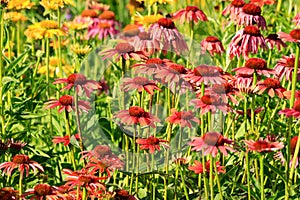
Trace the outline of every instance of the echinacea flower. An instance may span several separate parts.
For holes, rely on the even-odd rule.
[[[297,99],[294,103],[294,104],[293,108],[287,108],[283,110],[281,110],[277,113],[280,115],[283,114],[288,118],[292,117],[299,118],[300,118],[300,99]]]
[[[293,19],[292,22],[293,22],[297,25],[295,26],[300,26],[300,13],[299,11]]]
[[[286,48],[287,46],[278,36],[277,34],[269,34],[265,39],[265,41],[269,46],[270,49],[272,49],[276,46],[279,51],[281,50],[281,47]]]
[[[4,153],[5,154],[9,147],[7,143],[6,142],[2,142],[0,139],[0,155],[1,157]]]
[[[244,5],[241,12],[240,11],[237,17],[237,22],[240,26],[241,25],[247,26],[256,24],[259,28],[266,29],[266,22],[263,16],[261,16],[261,8],[258,6],[254,4],[250,3]]]
[[[244,0],[233,0],[229,5],[225,7],[226,8],[222,11],[222,15],[228,15],[228,14],[230,15],[230,19],[233,21],[235,21],[238,15],[242,10],[243,6],[246,4]]]
[[[275,75],[279,77],[279,80],[282,80],[284,77],[285,75],[287,81],[288,80],[292,80],[292,75],[294,70],[295,60],[295,56],[296,55],[292,54],[289,56],[282,56],[277,62],[277,63],[274,68]],[[299,67],[298,73],[300,72],[300,68]],[[299,61],[299,65],[300,67],[300,63]]]
[[[119,25],[112,20],[108,20],[102,21],[104,20],[99,20],[95,19],[93,24],[88,27],[88,38],[94,38],[98,35],[98,39],[101,40],[110,36],[110,38],[115,38],[118,33],[120,32],[117,26]]]
[[[239,96],[240,98],[240,94],[238,93],[238,89],[231,83],[233,82],[224,82],[226,83],[218,84],[213,84],[212,87],[207,90],[208,91],[213,95],[220,96],[223,102],[226,103],[228,102],[228,99],[234,103],[235,104],[239,103],[238,102],[235,96]],[[201,92],[200,89],[199,92]]]
[[[137,77],[133,78],[123,78],[122,82],[123,82],[120,86],[123,91],[128,92],[129,90],[133,90],[137,89],[140,94],[144,89],[148,94],[152,95],[154,94],[154,90],[162,91],[161,90],[156,84],[155,81],[150,80],[144,77]]]
[[[171,113],[173,113],[168,117],[167,117],[165,121],[169,122],[171,124],[179,124],[181,128],[182,127],[187,127],[192,128],[192,126],[191,121],[195,122],[199,124],[200,123],[199,119],[197,119],[194,115],[192,111],[176,111],[176,109],[171,109]]]
[[[128,109],[130,110],[125,110],[119,111],[116,115],[115,113],[115,117],[120,119],[122,124],[131,125],[135,124],[135,125],[139,124],[142,126],[150,126],[154,128],[155,126],[154,122],[159,122],[160,120],[155,116],[154,116],[148,112],[146,112],[143,108],[136,106],[132,106]]]
[[[204,156],[210,154],[214,157],[216,157],[218,150],[226,156],[228,155],[227,150],[232,152],[236,151],[231,147],[227,145],[233,143],[233,141],[226,138],[220,133],[216,132],[207,132],[201,137],[196,137],[188,144],[193,147],[192,148],[193,151],[202,151]]]
[[[282,32],[280,32],[278,33],[279,37],[285,41],[290,42],[300,43],[300,29],[296,29],[292,30],[289,34]]]
[[[150,26],[149,30],[149,34],[150,32],[152,38],[156,39],[162,43],[163,44],[162,51],[165,53],[169,50],[173,51],[178,54],[185,53],[188,49],[186,42],[183,37],[179,32],[176,27],[174,23],[171,19],[167,18],[162,18],[158,20],[158,22]]]
[[[0,190],[0,199],[5,200],[17,200],[19,199],[18,190],[14,190],[14,188],[6,187],[2,188]]]
[[[117,189],[115,190],[114,191],[114,199],[117,200],[138,200],[132,195],[130,195],[128,191],[121,189]]]
[[[202,40],[201,44],[202,52],[203,53],[205,53],[207,51],[209,52],[211,56],[214,56],[214,54],[220,54],[224,52],[225,52],[224,48],[221,42],[217,37],[213,36],[208,36],[206,39]]]
[[[188,168],[189,170],[194,171],[195,174],[203,174],[204,172],[203,168],[203,164],[200,162],[196,160],[194,161],[194,166],[189,166]],[[224,166],[220,166],[220,162],[215,162],[218,174],[221,173],[225,173],[225,169],[224,169],[225,167]],[[210,172],[210,162],[211,162],[209,159],[207,162],[206,160],[205,167],[205,172],[208,173]]]
[[[115,48],[101,52],[100,55],[104,55],[103,60],[110,58],[117,54],[116,58],[115,59],[117,62],[121,57],[125,60],[133,59],[139,61],[148,59],[148,55],[146,52],[142,51],[135,51],[135,47],[128,43],[118,43]]]
[[[265,5],[271,5],[275,3],[275,0],[250,0],[250,3],[252,3],[256,4],[261,7]]]
[[[11,176],[12,172],[15,168],[18,168],[22,177],[23,177],[24,171],[26,172],[26,177],[30,176],[29,175],[29,170],[31,169],[36,173],[37,171],[44,172],[44,170],[42,166],[38,163],[32,160],[26,155],[20,154],[18,154],[13,157],[11,162],[5,162],[0,164],[0,169],[4,170],[3,171],[3,173],[5,173],[9,176]]]
[[[203,11],[201,10],[196,6],[188,6],[184,9],[182,9],[172,14],[174,19],[179,19],[179,20],[182,24],[185,21],[189,22],[193,21],[196,25],[200,19],[200,21],[208,21],[207,17]]]
[[[214,113],[218,110],[222,111],[223,113],[227,113],[230,109],[228,105],[224,102],[220,96],[214,95],[204,95],[199,99],[195,99],[190,101],[195,107],[196,108],[200,108],[200,114],[203,115],[210,111],[213,113]]]
[[[138,63],[131,66],[131,68],[135,68],[137,67],[139,69],[136,69],[136,73],[139,73],[143,74],[152,75],[156,73],[156,72],[165,67],[168,62],[170,62],[169,60],[157,58],[150,58],[145,61],[146,62],[140,63]]]
[[[144,15],[146,16],[140,15],[134,16],[134,21],[138,24],[145,26],[143,27],[148,27],[153,24],[157,22],[157,21],[163,17],[162,15],[158,14],[154,15]]]
[[[283,148],[284,148],[284,146],[283,142],[272,142],[267,139],[264,139],[264,141],[261,137],[258,141],[248,140],[244,140],[244,143],[247,145],[248,149],[249,150],[259,152],[270,152],[279,150]]]
[[[254,92],[257,92],[258,94],[262,94],[263,92],[267,90],[269,96],[273,98],[275,95],[276,94],[279,98],[283,98],[285,97],[284,92],[287,90],[280,85],[280,81],[276,79],[272,78],[266,78],[265,80],[258,82],[255,89],[254,88]]]
[[[7,140],[7,144],[9,148],[9,151],[14,154],[20,152],[22,148],[28,144],[26,142],[18,141],[14,141],[14,139],[12,138]]]
[[[258,53],[258,49],[259,47],[265,50],[267,49],[267,46],[264,38],[261,34],[259,29],[257,26],[249,25],[251,26],[247,26],[243,29],[239,30],[236,34],[232,39],[229,45],[229,51],[228,49],[231,58],[242,55],[247,58],[248,58],[249,53],[255,54]]]
[[[101,88],[100,84],[96,81],[92,80],[87,80],[87,78],[82,74],[77,74],[76,73],[69,75],[68,78],[61,78],[57,79],[52,83],[55,84],[66,83],[67,85],[61,89],[64,90],[69,90],[73,88],[74,87],[76,91],[79,95],[82,95],[83,92],[82,91],[84,90],[87,96],[90,97],[90,95],[93,90],[97,90]]]
[[[257,73],[259,75],[263,75],[269,77],[271,73],[272,74],[274,73],[272,69],[267,68],[267,63],[264,59],[258,58],[249,58],[246,62],[244,67],[241,67],[233,69],[232,71],[236,72],[238,74],[252,75],[255,73]]]
[[[166,148],[170,147],[166,144],[163,144],[167,142],[168,144],[168,141],[163,139],[157,138],[153,136],[151,136],[145,139],[141,139],[143,138],[136,139],[136,143],[140,145],[140,149],[144,149],[146,150],[148,149],[150,154],[152,154],[156,151],[155,150],[159,151],[160,149],[160,145],[161,145]]]
[[[45,108],[47,109],[54,108],[58,106],[60,107],[58,110],[58,112],[61,112],[65,110],[68,112],[70,112],[75,109],[74,97],[69,95],[64,95],[59,98],[59,100],[49,100],[51,101],[44,103],[46,104]],[[89,102],[83,100],[79,100],[78,103],[78,108],[85,112],[89,112],[87,111],[90,110],[91,106],[90,108]]]
[[[32,199],[43,200],[55,200],[66,199],[64,195],[59,193],[57,187],[51,186],[49,184],[45,183],[39,183],[32,189],[27,190],[26,192],[22,194],[23,199],[25,197]]]
[[[186,81],[190,82],[192,84],[196,84],[194,85],[199,86],[203,83],[206,85],[209,84],[217,84],[224,83],[225,81],[222,77],[218,67],[214,66],[210,66],[206,65],[203,64],[198,66],[192,71],[191,71],[182,77],[184,77]]]
[[[115,170],[116,169],[122,169],[124,165],[124,164],[117,156],[113,155],[109,156],[106,156],[100,159],[94,158],[96,157],[92,157],[88,160],[88,164],[85,167],[85,169],[88,169],[92,174],[99,173],[101,174],[105,172],[109,178],[111,175]]]
[[[136,36],[132,42],[132,45],[139,51],[144,51],[151,55],[156,52],[160,50],[160,42],[156,39],[151,37],[151,34],[147,32],[140,32],[137,37]]]
[[[183,85],[179,82],[183,82],[184,81],[183,76],[189,71],[182,65],[181,65],[174,63],[171,63],[167,64],[167,67],[162,68],[156,71],[155,76],[154,74],[155,79],[161,80],[162,83],[166,83],[166,84],[170,83],[171,84],[173,83]]]
[[[52,140],[52,142],[55,144],[62,143],[65,145],[63,146],[67,146],[71,143],[70,142],[71,137],[74,137],[78,142],[80,139],[80,135],[78,134],[76,134],[73,136],[70,137],[69,135],[61,136],[54,136]]]

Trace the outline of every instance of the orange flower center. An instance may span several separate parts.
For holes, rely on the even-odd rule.
[[[220,133],[214,132],[208,132],[203,135],[203,139],[205,143],[211,146],[222,146],[224,144],[223,137]]]
[[[145,113],[144,109],[137,106],[133,106],[129,108],[129,115],[131,116],[138,117],[142,117],[146,114]]]
[[[67,78],[69,83],[80,85],[82,85],[86,83],[86,77],[84,75],[80,74],[72,74]]]
[[[261,36],[261,34],[259,28],[256,26],[249,25],[251,26],[246,26],[243,31],[244,34],[247,34],[253,36]]]
[[[138,35],[141,40],[151,40],[152,39],[149,33],[145,32],[140,32],[139,35]]]
[[[98,12],[97,14],[96,10],[83,10],[81,14],[82,17],[87,17],[96,18],[98,16]]]
[[[245,66],[245,67],[253,69],[262,70],[267,68],[267,63],[264,59],[258,58],[251,58],[247,60]]]
[[[146,64],[163,64],[163,61],[161,59],[157,58],[151,58],[147,60]]]
[[[73,96],[67,95],[63,95],[65,96],[60,97],[59,102],[61,105],[66,106],[72,106],[73,104]]]
[[[219,70],[218,72],[217,68],[205,65],[201,65],[197,67],[194,70],[194,74],[197,76],[207,76],[209,77],[216,76],[220,75]]]
[[[201,100],[204,104],[209,105],[213,105],[213,104],[215,105],[219,103],[219,101],[217,97],[218,96],[209,95],[205,95],[201,97]]]
[[[280,88],[280,81],[276,79],[272,78],[267,78],[264,80],[264,84],[269,88],[272,88],[277,89],[275,88]]]
[[[173,64],[168,67],[173,71],[178,72],[180,74],[185,74],[186,72],[186,70],[184,66],[177,64]]]
[[[39,184],[35,186],[34,189],[34,193],[39,196],[44,196],[48,195],[52,193],[52,189],[50,185],[46,184]]]
[[[159,140],[158,138],[153,137],[149,137],[147,140],[148,144],[153,145],[158,145],[160,141]]]
[[[15,155],[13,158],[12,162],[16,164],[25,164],[29,162],[30,160],[28,156],[24,155]]]
[[[110,11],[106,11],[108,10],[104,11],[102,14],[101,13],[99,17],[100,19],[113,20],[115,19],[115,15],[114,12]]]
[[[294,104],[293,108],[298,111],[300,112],[300,100],[298,100],[294,102]]]
[[[109,29],[111,26],[112,25],[106,22],[100,22],[98,25],[99,28],[105,29]]]
[[[260,15],[261,13],[261,8],[258,6],[254,4],[248,3],[250,4],[245,4],[242,9],[244,13],[251,15]]]
[[[274,145],[269,143],[266,141],[258,141],[253,144],[253,145],[256,151],[257,150],[262,150],[272,148],[274,147]]]
[[[167,18],[161,18],[158,20],[158,24],[163,27],[169,29],[173,29],[175,28],[175,24],[174,23],[171,19]]]
[[[246,4],[245,3],[243,0],[234,0],[231,4],[232,6],[237,7],[242,7]]]
[[[286,66],[290,68],[294,68],[295,62],[295,58],[288,58],[286,61]]]
[[[213,36],[208,36],[206,39],[207,42],[215,43],[216,42],[220,42],[220,41],[217,37]]]
[[[117,44],[115,48],[118,52],[119,53],[127,53],[132,52],[134,51],[134,47],[128,43],[121,43]]]
[[[300,29],[294,29],[296,30],[292,30],[290,33],[290,35],[293,39],[300,40]]]
[[[125,36],[132,36],[130,37],[138,35],[140,33],[139,26],[132,24],[130,24],[126,26],[125,27],[123,31]]]
[[[91,177],[87,175],[81,175],[80,177],[79,175],[78,181],[84,183],[91,183],[93,181],[92,177]]]
[[[186,11],[190,11],[195,12],[199,11],[199,8],[196,6],[187,6],[186,9]]]
[[[111,153],[112,153],[110,148],[108,146],[104,145],[98,145],[93,149],[93,153],[95,154],[95,157],[100,158],[101,158],[107,155],[111,155]]]

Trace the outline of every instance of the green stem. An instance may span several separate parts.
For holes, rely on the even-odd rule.
[[[21,54],[21,23],[20,19],[17,23],[17,55],[20,56]]]
[[[50,71],[49,68],[50,52],[50,43],[49,38],[45,38],[46,42],[46,80],[47,86],[46,95],[47,99],[50,99],[50,89],[49,85],[50,85],[49,79],[49,75]],[[52,113],[51,109],[47,109],[49,110],[48,113],[50,128],[50,132],[52,136],[53,134],[53,128],[52,117]]]
[[[264,157],[262,154],[259,156],[260,164],[260,186],[261,200],[264,200],[265,199],[264,188]]]
[[[5,134],[5,124],[3,114],[4,114],[3,97],[3,88],[2,81],[4,68],[2,52],[3,50],[3,45],[4,27],[4,22],[3,17],[4,13],[4,9],[0,9],[0,54],[1,52],[0,61],[0,117],[2,130],[1,131],[3,137]]]
[[[61,38],[62,37],[58,36],[58,50],[57,57],[58,61],[59,73],[59,78],[62,78],[63,77],[62,62],[61,47]],[[58,25],[60,28],[61,18],[61,11],[59,7],[57,11],[58,21]]]
[[[279,12],[281,8],[282,2],[282,0],[278,0],[276,11]]]
[[[183,170],[184,169],[180,169],[180,171],[182,182],[183,187],[184,191],[185,197],[186,200],[189,200],[189,195],[186,187],[185,180],[185,174]]]
[[[247,151],[245,156],[246,156],[245,160],[246,158],[246,166],[247,182],[247,186],[248,196],[248,200],[251,200],[251,194],[250,179],[250,174],[251,176],[250,172],[249,157],[248,153]]]
[[[66,135],[70,137],[71,137],[71,133],[69,119],[68,111],[65,111],[65,119]],[[72,163],[74,171],[76,170],[76,165],[74,153],[74,148],[70,146],[69,145],[70,152],[69,157],[70,155],[70,159]]]
[[[79,113],[78,99],[78,95],[75,88],[74,96],[74,100],[76,111],[75,109],[75,114],[77,126],[77,128],[80,140],[79,143],[80,143],[80,147],[81,151],[84,151],[84,147],[82,138],[82,134],[81,125]]]
[[[209,177],[210,193],[210,199],[213,200],[214,200],[214,194],[213,181],[214,183],[213,176],[213,164],[214,160],[211,154],[209,155],[210,159],[209,157],[210,161],[210,166]]]
[[[296,47],[296,51],[295,60],[293,73],[292,82],[292,87],[291,96],[290,103],[290,107],[291,109],[294,105],[295,97],[296,86],[297,80],[298,69],[299,61],[299,50],[300,48],[298,44]]]
[[[204,155],[202,155],[202,159],[203,173],[204,175],[203,176],[204,184],[205,198],[206,199],[208,200],[209,198],[207,184],[207,179],[205,173],[206,175],[206,164]]]
[[[82,200],[87,200],[87,191],[85,187],[83,187],[82,196]]]
[[[222,188],[221,187],[219,178],[218,171],[216,164],[216,162],[214,162],[214,168],[216,180],[217,180],[217,184],[220,196],[220,199],[223,200]]]
[[[292,183],[293,177],[293,176],[295,169],[296,162],[298,158],[300,146],[300,131],[297,132],[299,132],[298,136],[298,140],[297,141],[296,146],[292,160],[292,163],[290,173],[290,180]],[[287,162],[288,164],[288,161]]]
[[[22,197],[22,182],[23,178],[23,174],[21,171],[19,179],[19,196],[20,200],[22,200],[21,195]]]

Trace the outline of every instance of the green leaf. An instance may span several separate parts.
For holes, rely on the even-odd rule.
[[[247,131],[250,127],[248,119],[247,121],[246,121],[243,122],[235,135],[235,139],[238,139],[244,136],[246,132],[245,127],[245,123],[247,122]]]
[[[138,191],[138,197],[141,198],[145,198],[147,195],[147,188],[139,188]]]
[[[10,82],[18,82],[16,83],[20,82],[16,79],[12,77],[4,76],[2,79],[2,84],[4,85]]]

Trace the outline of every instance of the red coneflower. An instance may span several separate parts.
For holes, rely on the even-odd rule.
[[[6,187],[5,188],[1,188],[0,191],[0,199],[7,200],[17,200],[19,199],[18,190],[14,190],[14,188]]]
[[[208,21],[207,17],[203,11],[201,10],[196,6],[188,6],[184,9],[182,9],[172,14],[174,19],[179,19],[179,20],[182,24],[185,21],[189,22],[193,21],[196,25],[200,19],[200,21]]]
[[[278,33],[279,37],[285,41],[291,42],[300,43],[300,29],[296,29],[292,30],[289,34],[282,32],[280,32]]]
[[[188,47],[183,37],[179,32],[175,26],[174,22],[171,19],[167,18],[160,18],[157,23],[151,25],[149,29],[149,33],[150,33],[152,38],[156,39],[162,43],[163,47],[162,48],[163,52],[167,52],[168,50],[172,50],[176,53],[179,54],[187,51]]]
[[[254,4],[250,3],[244,5],[241,12],[240,11],[237,17],[237,22],[240,26],[241,25],[247,26],[256,24],[259,28],[266,29],[266,22],[263,16],[261,16],[261,8],[258,6]]]
[[[97,145],[93,150],[89,151],[84,151],[80,153],[83,154],[82,159],[87,157],[89,159],[94,158],[98,159],[102,159],[106,157],[110,157],[112,155],[112,151],[111,151],[110,147],[109,147],[106,145]]]
[[[162,91],[161,90],[156,84],[155,81],[153,81],[143,77],[137,77],[133,78],[123,78],[122,82],[123,82],[120,86],[123,91],[127,92],[130,90],[137,90],[141,93],[144,89],[148,94],[152,95],[154,94],[154,90]]]
[[[164,120],[168,122],[171,124],[178,124],[182,127],[186,127],[192,128],[191,121],[193,121],[199,124],[200,123],[199,119],[197,119],[194,115],[192,111],[176,111],[176,109],[171,109],[171,115]]]
[[[146,32],[140,32],[138,35],[138,37],[135,37],[132,43],[132,44],[136,49],[136,50],[140,51],[144,51],[151,55],[156,52],[160,50],[160,42],[156,39],[151,37],[150,33]]]
[[[249,53],[256,54],[258,51],[258,47],[259,47],[266,50],[268,48],[266,44],[263,36],[262,36],[258,27],[250,25],[251,26],[247,26],[243,29],[238,31],[234,37],[232,39],[229,45],[229,51],[228,49],[231,58],[242,55],[246,58],[248,58]]]
[[[238,89],[239,93],[246,94],[253,94],[253,90],[256,88],[253,85],[253,74],[247,74],[237,73],[235,76],[235,78],[232,83],[233,83],[234,87]],[[262,78],[259,76],[258,75],[257,80],[259,80]]]
[[[124,165],[124,164],[117,156],[113,155],[114,156],[107,157],[101,158],[103,159],[98,159],[94,157],[90,158],[87,165],[86,164],[85,169],[90,170],[90,171],[92,174],[96,174],[97,172],[101,174],[105,172],[109,178],[111,175],[115,170],[116,169],[122,169]]]
[[[104,60],[108,58],[112,58],[113,56],[117,54],[116,60],[117,62],[120,58],[121,57],[126,60],[133,59],[138,61],[140,60],[144,60],[148,59],[148,55],[146,52],[142,51],[135,51],[135,49],[131,44],[127,43],[118,43],[115,48],[101,52],[100,55],[104,55],[102,59]]]
[[[56,144],[60,143],[64,143],[64,146],[68,146],[70,143],[70,138],[73,137],[78,141],[80,140],[80,138],[79,134],[75,134],[75,135],[70,137],[70,136],[67,135],[63,136],[54,136],[52,140],[53,143]]]
[[[83,89],[89,98],[91,93],[94,89],[95,90],[101,89],[101,84],[100,86],[99,82],[92,80],[87,80],[87,78],[82,74],[78,74],[74,73],[74,74],[69,75],[68,78],[61,78],[57,79],[52,83],[55,84],[66,83],[67,85],[61,89],[64,90],[69,90],[74,87],[79,95],[82,95],[83,91],[82,93]]]
[[[181,65],[174,63],[170,63],[166,65],[168,66],[167,67],[157,70],[154,76],[155,78],[161,80],[162,83],[174,83],[176,84],[183,81],[183,75],[187,73],[188,70],[182,65]]]
[[[195,174],[200,174],[204,173],[203,166],[204,165],[200,162],[196,160],[194,161],[194,166],[189,166],[188,169],[192,171],[194,171]],[[224,169],[225,167],[224,166],[220,166],[220,162],[215,162],[218,174],[221,173],[225,173],[225,169]],[[207,162],[206,160],[205,167],[205,172],[208,173],[210,172],[210,160],[208,160]]]
[[[214,56],[214,54],[220,54],[224,52],[225,52],[224,48],[221,42],[217,37],[213,36],[208,36],[206,39],[202,40],[201,44],[202,52],[203,53],[205,53],[207,51],[209,52],[211,56]]]
[[[273,5],[275,2],[275,0],[251,0],[250,3],[252,3],[256,4],[261,7],[265,5],[265,4],[268,5]]]
[[[136,139],[136,143],[140,145],[140,149],[144,149],[146,150],[148,149],[150,154],[152,154],[156,151],[155,150],[159,151],[160,149],[160,145],[161,145],[166,148],[170,147],[166,144],[163,144],[169,141],[161,139],[151,136],[149,137],[145,139],[140,139],[142,138]]]
[[[226,7],[225,8],[222,13],[222,15],[228,15],[228,14],[230,15],[230,19],[234,21],[235,21],[238,15],[242,10],[243,6],[246,4],[244,0],[234,0]]]
[[[256,87],[253,92],[255,93],[256,91],[258,94],[262,94],[262,93],[267,90],[268,91],[268,95],[273,98],[276,95],[274,94],[278,95],[279,98],[283,98],[286,96],[283,93],[287,90],[280,85],[280,81],[276,79],[272,78],[266,78],[266,79],[257,83]]]
[[[53,200],[66,199],[64,195],[60,193],[57,187],[51,186],[49,184],[45,183],[41,183],[39,184],[38,184],[32,189],[27,190],[22,196],[23,198],[26,197],[31,199],[44,200]]]
[[[289,118],[291,117],[300,118],[300,99],[299,99],[295,101],[294,104],[293,108],[287,108],[283,110],[281,110],[277,113],[280,115],[283,114],[287,117]]]
[[[32,160],[31,161],[27,155],[18,154],[13,157],[11,162],[5,162],[0,164],[0,169],[4,170],[3,171],[3,173],[5,173],[9,176],[11,176],[12,172],[15,168],[18,168],[22,177],[23,177],[24,171],[26,172],[26,177],[30,176],[29,175],[29,170],[31,169],[36,173],[37,171],[44,172],[44,170],[42,166],[38,163]]]
[[[61,112],[65,110],[69,112],[70,112],[73,110],[75,110],[74,97],[69,95],[64,95],[59,98],[59,100],[49,100],[51,101],[44,103],[46,104],[45,109],[54,108],[58,106],[60,107],[58,110],[58,112]],[[89,112],[87,111],[91,109],[89,102],[83,100],[79,100],[78,103],[78,108],[85,112]]]
[[[300,26],[300,12],[298,12],[296,16],[293,18],[292,22],[293,22],[297,25],[295,26]]]
[[[244,140],[244,143],[248,146],[248,150],[259,152],[270,152],[282,149],[284,146],[283,142],[272,142],[267,139],[264,139],[264,141],[261,137],[258,141],[248,140]]]
[[[131,125],[135,124],[135,125],[139,124],[142,126],[148,126],[148,125],[154,128],[155,126],[154,122],[160,122],[160,120],[156,117],[147,112],[142,108],[137,106],[133,106],[128,109],[130,110],[123,110],[118,112],[115,116],[115,117],[120,119],[122,124]]]
[[[285,75],[287,81],[288,80],[292,80],[292,76],[294,69],[295,62],[295,58],[294,54],[289,55],[291,56],[282,56],[282,58],[277,61],[277,63],[274,68],[275,75],[279,77],[279,80],[282,80],[284,77]],[[298,73],[300,72],[300,68],[299,67]],[[299,65],[300,67],[300,63],[299,61]]]
[[[112,20],[105,20],[95,19],[93,24],[88,27],[88,38],[95,38],[97,35],[99,40],[101,40],[109,36],[111,37],[109,38],[115,38],[116,34],[117,34],[120,32],[117,27],[119,24]]]
[[[204,156],[210,154],[214,157],[216,157],[218,150],[226,156],[228,155],[227,150],[232,152],[236,152],[235,151],[232,147],[225,145],[227,144],[231,144],[234,142],[233,141],[226,138],[221,134],[217,132],[207,132],[201,137],[196,137],[190,142],[190,146],[192,146],[192,150],[195,151],[202,151]]]
[[[265,39],[265,41],[268,45],[269,43],[269,48],[272,49],[276,46],[279,51],[281,50],[281,45],[284,48],[288,47],[287,46],[278,36],[277,34],[269,34]]]
[[[226,103],[222,101],[221,97],[216,95],[203,95],[200,99],[196,99],[189,101],[192,102],[190,103],[195,105],[195,108],[200,108],[200,114],[202,115],[210,111],[214,114],[217,110],[221,110],[223,113],[227,113],[228,112],[230,108],[229,107]]]
[[[235,104],[239,103],[238,102],[235,96],[237,96],[241,97],[241,96],[238,92],[237,87],[236,89],[232,83],[233,82],[227,82],[220,84],[216,84],[212,85],[212,87],[206,89],[205,94],[210,94],[214,96],[220,96],[223,103],[228,103],[228,99],[234,103]],[[196,93],[201,96],[201,90],[198,90]]]
[[[121,189],[116,189],[114,192],[114,199],[117,200],[138,200],[132,195],[130,195],[128,191]]]
[[[153,58],[149,58],[148,60],[143,63],[138,63],[131,66],[133,68],[139,67],[138,68],[136,71],[136,73],[146,74],[149,75],[149,76],[154,74],[159,70],[165,67],[167,63],[171,62],[171,61],[167,59]]]
[[[259,75],[263,75],[269,77],[271,73],[272,74],[274,73],[272,69],[267,68],[267,63],[264,59],[258,58],[251,58],[247,60],[244,67],[242,67],[236,68],[231,71],[233,71],[239,74],[250,75],[248,76],[255,74],[253,73],[257,73]]]

